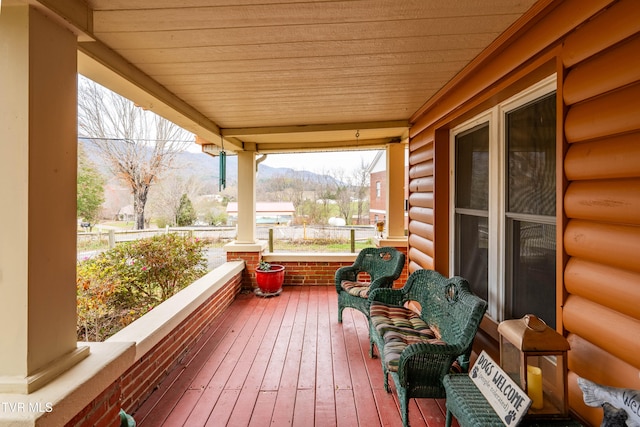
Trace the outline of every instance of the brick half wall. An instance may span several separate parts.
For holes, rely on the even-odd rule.
[[[200,338],[233,301],[240,290],[243,275],[239,272],[226,282],[153,347],[143,355],[117,380],[113,383],[65,425],[71,427],[87,426],[108,427],[120,425],[119,412],[121,408],[130,414],[135,412],[148,397],[162,380],[179,366],[188,354],[198,347]]]

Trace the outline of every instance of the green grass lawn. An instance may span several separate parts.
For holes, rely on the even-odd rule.
[[[349,241],[316,239],[317,240],[297,240],[295,241],[279,240],[274,241],[274,252],[284,251],[291,252],[351,252],[351,245]],[[373,246],[373,242],[369,239],[365,241],[355,241],[355,248],[356,252],[364,248]]]

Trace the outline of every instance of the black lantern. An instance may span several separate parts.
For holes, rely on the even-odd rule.
[[[547,326],[545,322],[533,315],[526,315],[521,319],[517,319],[502,321],[498,326],[498,331],[500,335],[500,366],[531,397],[532,403],[526,416],[528,418],[568,418],[567,354],[570,348],[567,340],[553,329]]]

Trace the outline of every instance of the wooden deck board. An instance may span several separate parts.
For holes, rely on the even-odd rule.
[[[349,308],[343,312],[343,324],[337,323],[337,296],[334,287],[286,287],[280,297],[260,298],[250,294],[240,295],[219,320],[207,330],[196,349],[172,372],[134,415],[138,425],[144,427],[169,426],[320,426],[363,426],[402,426],[395,390],[388,394],[384,389],[380,359],[369,357],[368,327],[365,315]],[[410,403],[410,422],[413,427],[443,427],[445,418],[443,399],[412,399]]]
[[[365,364],[364,358],[369,356],[362,354],[361,345],[356,329],[356,323],[359,319],[360,313],[349,309],[349,313],[343,313],[343,326],[345,330],[344,334],[347,348],[347,352],[349,359],[349,365],[351,373],[351,378],[359,424],[363,426],[373,426],[380,425],[380,421],[375,404],[371,384]]]
[[[238,317],[247,312],[247,307],[256,304],[255,300],[240,297],[225,311],[225,316],[220,322],[213,325],[207,330],[206,334],[201,340],[202,344],[193,351],[191,358],[185,359],[184,366],[177,367],[169,374],[155,392],[148,398],[143,406],[135,413],[139,425],[143,421],[149,425],[161,425],[171,413],[175,406],[179,402],[194,379],[210,356],[236,322]],[[189,412],[193,407],[188,407]]]

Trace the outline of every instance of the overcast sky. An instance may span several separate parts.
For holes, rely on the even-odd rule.
[[[281,167],[314,172],[333,171],[342,169],[346,171],[359,168],[363,161],[368,167],[379,150],[367,150],[362,151],[325,152],[303,153],[281,154],[268,154],[266,160],[262,163],[268,166],[277,168]],[[187,147],[188,151],[201,153],[201,147],[196,144],[192,144]]]
[[[373,150],[371,151],[354,151],[332,152],[299,153],[289,154],[269,154],[266,159],[262,164],[274,167],[285,167],[297,170],[304,170],[312,172],[318,172],[338,170],[340,169],[345,170],[359,169],[363,161],[368,167],[378,151]]]

